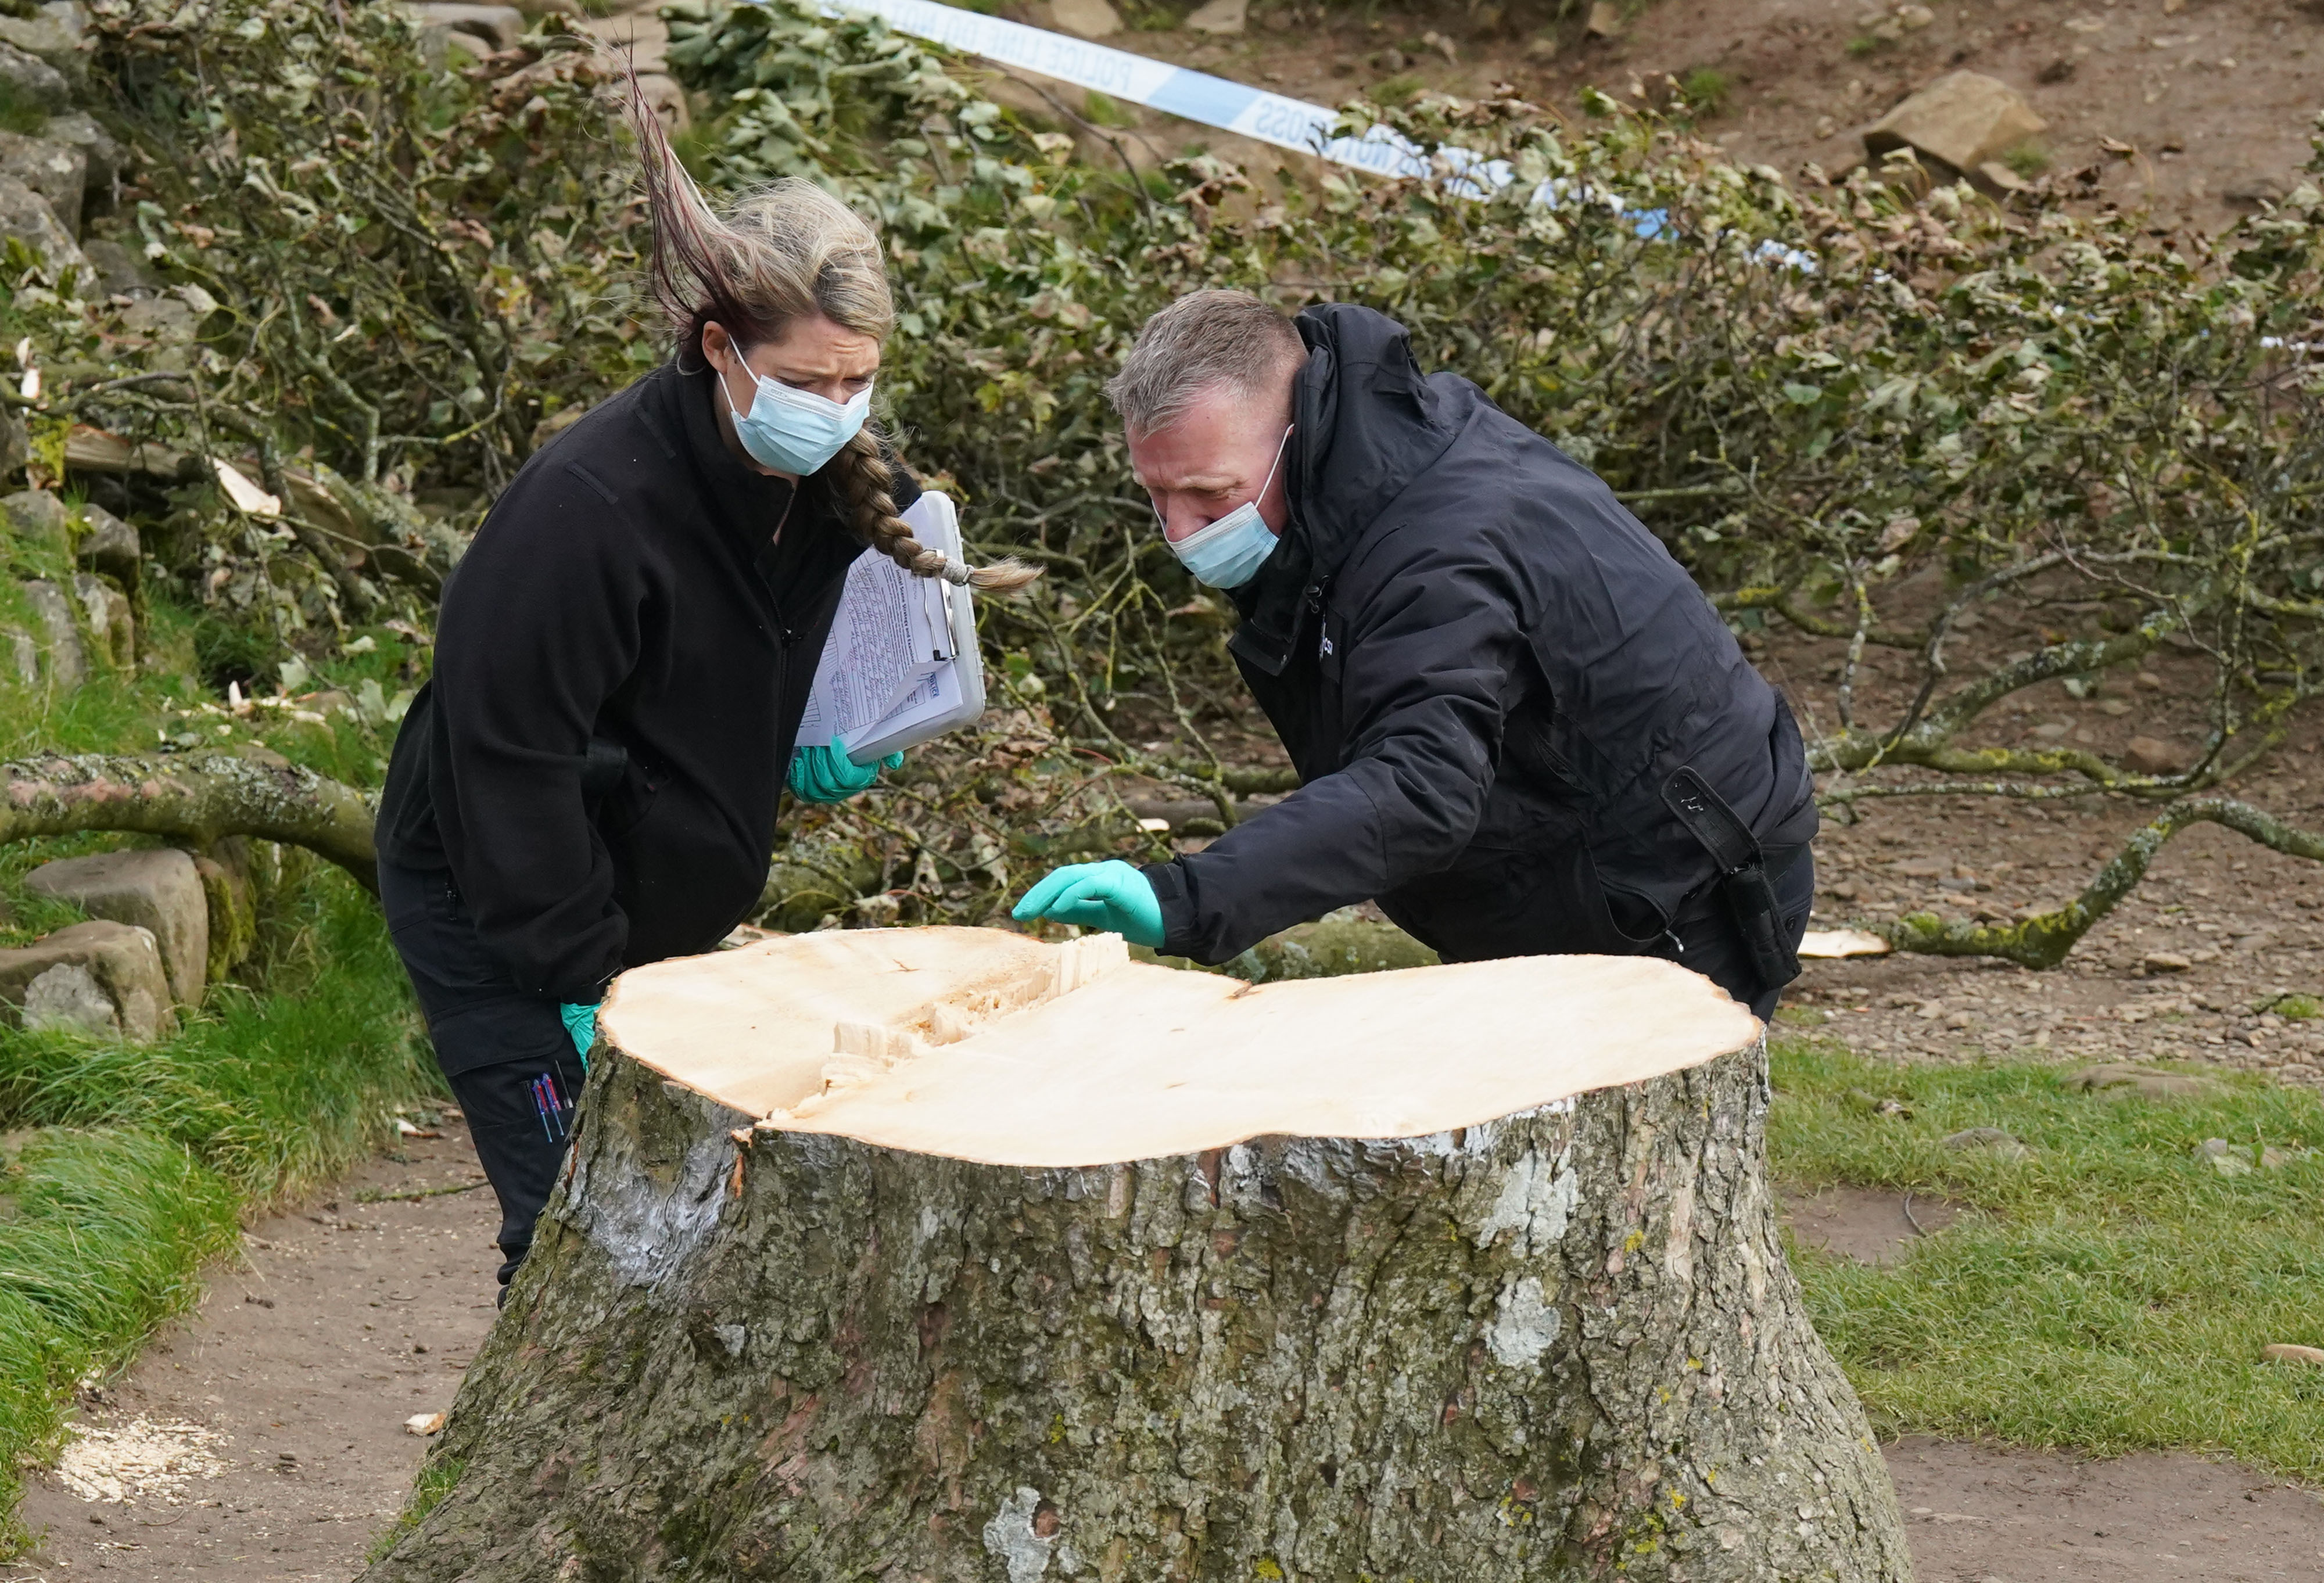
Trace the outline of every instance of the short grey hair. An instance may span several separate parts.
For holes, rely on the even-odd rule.
[[[1202,395],[1222,388],[1247,395],[1262,390],[1284,366],[1305,362],[1307,351],[1295,326],[1281,311],[1248,291],[1209,288],[1188,294],[1148,318],[1119,373],[1106,385],[1107,397],[1130,429],[1151,434],[1176,420]]]

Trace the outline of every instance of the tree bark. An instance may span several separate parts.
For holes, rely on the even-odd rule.
[[[166,755],[92,755],[48,757],[0,763],[0,842],[95,830],[134,832],[181,841],[204,851],[222,838],[237,835],[302,847],[339,866],[375,894],[377,889],[373,809],[356,789],[279,759],[270,762],[226,751]]]
[[[417,1523],[365,1576],[367,1583],[619,1579],[1157,1580],[1831,1579],[1863,1583],[1911,1577],[1895,1495],[1857,1399],[1812,1329],[1781,1248],[1765,1168],[1766,1063],[1761,1045],[1696,1067],[1453,1132],[1397,1141],[1282,1137],[1121,1165],[1044,1170],[983,1164],[764,1127],[609,1049],[599,1053],[566,1183],[421,1477]]]

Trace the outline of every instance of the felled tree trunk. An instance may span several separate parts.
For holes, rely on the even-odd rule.
[[[366,1576],[374,1583],[456,1579],[1906,1579],[1910,1568],[1892,1491],[1859,1405],[1812,1330],[1780,1248],[1764,1168],[1765,1062],[1755,1023],[1702,980],[1655,961],[1541,958],[1244,988],[1213,976],[1105,962],[1103,937],[1059,948],[982,930],[825,932],[633,972],[616,985],[567,1179],[420,1481],[425,1514]]]

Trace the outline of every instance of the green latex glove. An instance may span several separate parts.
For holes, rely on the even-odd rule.
[[[1121,934],[1131,943],[1154,948],[1161,946],[1165,932],[1160,907],[1151,884],[1139,869],[1119,859],[1098,863],[1071,865],[1050,871],[1014,907],[1011,916],[1021,922],[1038,917]]]
[[[587,1070],[587,1056],[595,1043],[598,1006],[594,1004],[560,1003],[558,1009],[565,1026],[582,1061],[585,1073]]]
[[[881,770],[899,768],[903,761],[902,752],[890,754],[876,766],[866,768],[854,765],[835,736],[827,746],[797,748],[791,760],[786,783],[793,796],[802,801],[822,804],[840,803],[874,786]]]

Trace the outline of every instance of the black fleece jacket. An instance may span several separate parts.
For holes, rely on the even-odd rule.
[[[1598,479],[1453,374],[1421,376],[1403,327],[1370,309],[1336,303],[1307,309],[1296,320],[1310,355],[1296,381],[1288,475],[1291,519],[1272,556],[1234,597],[1244,619],[1230,643],[1240,670],[1287,748],[1304,786],[1196,853],[1148,868],[1164,913],[1166,953],[1221,962],[1276,930],[1367,898],[1451,961],[1570,951],[1626,954],[1653,946],[1683,907],[1701,903],[1716,867],[1660,797],[1671,772],[1692,764],[1773,849],[1805,844],[1817,826],[1803,750],[1792,716],[1683,570]]]
[[[665,366],[597,408],[530,460],[495,505],[445,589],[433,671],[398,733],[377,829],[382,860],[409,868],[449,870],[496,964],[518,987],[564,1001],[593,1001],[620,969],[710,948],[750,907],[762,889],[786,767],[848,566],[862,550],[827,470],[792,487],[752,471],[726,450],[715,416],[713,377]],[[626,750],[621,781],[597,796],[584,794],[592,738]],[[919,492],[899,471],[899,507]]]

